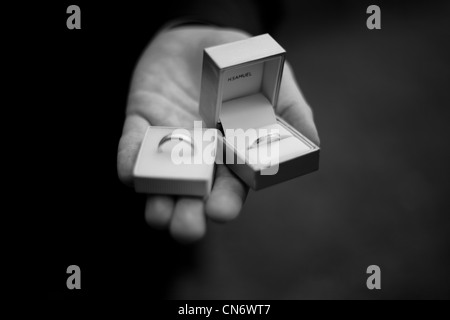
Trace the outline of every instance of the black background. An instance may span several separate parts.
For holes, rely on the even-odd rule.
[[[21,292],[37,289],[37,297],[95,299],[111,297],[184,298],[449,298],[448,255],[448,158],[449,82],[448,7],[444,2],[378,3],[382,10],[382,31],[368,31],[365,25],[367,2],[325,2],[315,5],[290,1],[262,3],[260,19],[229,16],[212,6],[199,9],[189,2],[105,3],[95,5],[82,1],[73,3],[19,5],[7,10],[7,39],[13,41],[3,49],[14,57],[4,62],[12,71],[7,111],[4,122],[8,132],[7,141],[14,145],[7,157],[13,164],[5,169],[14,175],[11,215],[19,219],[20,231],[11,240],[21,244],[16,261],[24,269],[21,279],[34,270],[39,276],[39,286],[17,285]],[[167,21],[187,13],[197,15],[220,24],[236,26],[253,33],[271,32],[286,49],[306,97],[313,107],[322,140],[323,155],[320,172],[265,192],[266,202],[258,203],[256,196],[250,198],[245,217],[229,226],[212,226],[204,242],[190,246],[178,245],[163,231],[155,231],[146,226],[143,216],[144,199],[118,182],[116,170],[116,151],[121,132],[130,78],[140,54],[156,31]],[[239,271],[222,272],[213,266],[206,267],[211,251],[230,250]],[[386,285],[380,292],[369,292],[365,287],[365,268],[371,264],[381,264]],[[66,289],[66,268],[72,264],[80,266],[82,273],[82,291]],[[270,249],[299,257],[298,272],[291,272],[295,261],[288,259],[272,269],[260,266],[280,257],[270,257]],[[75,3],[81,8],[82,30],[68,30],[66,8]],[[293,214],[302,215],[298,238],[281,236]],[[274,224],[269,215],[277,216],[276,233],[266,235],[276,241],[267,241],[251,231]],[[302,204],[277,204],[277,195],[297,193],[304,197]],[[246,246],[247,240],[262,245],[250,247],[252,262],[233,250]],[[247,279],[240,269],[260,270],[259,278]],[[222,284],[229,279],[239,279],[240,286],[228,288]],[[229,240],[237,246],[214,246],[216,242]],[[299,283],[298,291],[289,285],[290,281]],[[178,285],[178,279],[191,279]]]

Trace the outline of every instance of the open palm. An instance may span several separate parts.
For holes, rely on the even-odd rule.
[[[150,44],[143,54],[135,70],[130,90],[126,118],[118,150],[118,170],[119,178],[128,185],[132,185],[132,172],[138,151],[148,125],[183,127],[193,127],[194,121],[200,119],[198,112],[203,48],[244,39],[249,37],[246,33],[235,30],[200,26],[178,28],[161,32]],[[206,216],[216,221],[229,221],[239,214],[248,191],[247,187],[223,165],[217,165],[215,179],[210,196],[205,200],[195,197],[156,195],[148,195],[146,205],[145,216],[148,223],[155,227],[169,227],[171,234],[180,241],[193,241],[202,237],[206,230]],[[304,99],[294,80],[290,67],[286,65],[282,81],[277,109],[277,113],[316,143],[319,142],[311,111]]]

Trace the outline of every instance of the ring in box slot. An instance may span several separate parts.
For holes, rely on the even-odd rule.
[[[146,132],[140,148],[133,172],[135,190],[142,193],[155,194],[167,194],[205,197],[210,193],[213,181],[218,131],[214,129],[190,129],[167,127],[161,127],[149,126]],[[205,134],[206,130],[210,130],[209,134]]]
[[[220,127],[224,134],[223,145],[227,153],[234,153],[237,161],[233,163],[226,163],[238,176],[254,189],[259,189],[317,170],[319,161],[319,147],[313,143],[275,114],[284,63],[285,50],[269,36],[268,34],[205,49],[204,53],[200,105],[200,112],[206,124],[211,127]],[[266,156],[264,162],[260,162],[262,153]],[[268,166],[267,157],[273,156]],[[244,144],[235,142],[245,140]],[[268,152],[272,150],[278,150],[278,152]]]

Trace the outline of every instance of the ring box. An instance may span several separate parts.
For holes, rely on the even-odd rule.
[[[219,140],[226,155],[226,165],[249,186],[256,190],[288,180],[313,171],[318,170],[320,148],[275,114],[275,109],[278,98],[285,58],[285,51],[268,33],[251,38],[204,49],[199,111],[207,127],[220,129],[224,135]],[[263,161],[254,150],[270,150]],[[238,143],[249,140],[247,144]]]
[[[192,129],[149,126],[146,132],[139,151],[133,172],[135,190],[141,193],[194,196],[203,197],[208,195],[212,187],[217,147],[218,133],[217,129],[196,128]]]

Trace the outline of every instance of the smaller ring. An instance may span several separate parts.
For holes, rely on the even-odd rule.
[[[281,136],[279,133],[267,133],[269,134],[259,137],[247,148],[250,149],[254,148],[263,142],[267,143],[266,144],[270,142],[279,141],[290,136],[285,135]]]
[[[192,150],[195,152],[195,146],[193,141],[190,136],[189,136],[182,134],[175,134],[171,133],[166,135],[160,140],[160,141],[158,145],[158,152],[162,152],[161,148],[163,144],[164,144],[167,142],[177,140],[182,141],[190,145]]]

